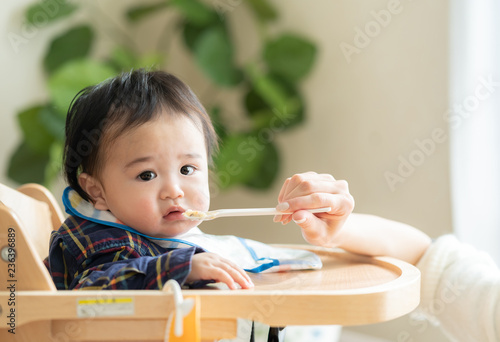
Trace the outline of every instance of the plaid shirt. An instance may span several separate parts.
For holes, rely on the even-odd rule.
[[[191,269],[191,259],[194,254],[204,250],[193,247],[172,249],[161,247],[149,240],[138,235],[122,229],[92,222],[76,216],[69,216],[62,225],[58,231],[53,231],[51,235],[49,257],[44,261],[58,290],[81,289],[161,289],[168,279],[176,279],[182,286]],[[194,288],[207,282],[196,282],[191,284]]]

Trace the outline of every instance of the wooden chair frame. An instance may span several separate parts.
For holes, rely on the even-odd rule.
[[[166,322],[174,307],[172,294],[164,291],[140,290],[128,291],[57,291],[43,262],[48,250],[48,238],[52,229],[58,229],[64,217],[56,201],[50,192],[40,185],[29,184],[15,190],[0,184],[0,248],[2,255],[0,262],[0,341],[163,341]],[[393,319],[412,311],[419,304],[420,272],[414,267],[401,261],[385,257],[369,258],[340,251],[308,246],[286,246],[312,250],[322,258],[325,267],[318,271],[300,271],[251,275],[256,287],[251,290],[230,290],[219,288],[196,290],[183,290],[183,295],[200,297],[201,336],[204,341],[237,337],[237,318],[260,321],[271,326],[304,325],[353,325],[377,323]],[[94,313],[82,313],[83,303],[96,303]]]

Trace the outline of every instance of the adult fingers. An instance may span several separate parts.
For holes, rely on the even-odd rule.
[[[347,182],[343,181],[336,181],[332,175],[328,174],[318,174],[314,172],[305,172],[307,173],[297,174],[287,179],[281,189],[278,199],[278,203],[282,203],[292,198],[301,196],[310,195],[316,192],[337,193],[349,192]],[[281,222],[285,225],[290,219],[288,215],[276,215],[273,220],[275,222]],[[283,211],[286,209],[286,202],[285,207],[278,205],[276,210]]]
[[[293,213],[300,210],[312,209],[325,207],[329,207],[332,209],[327,214],[334,215],[342,215],[349,214],[354,209],[354,199],[348,192],[346,193],[333,194],[329,193],[315,193],[308,195],[289,199],[285,202],[281,203],[277,208],[287,213]],[[316,214],[319,216],[322,214]]]
[[[287,192],[282,198],[282,202],[286,201],[292,198],[303,196],[310,195],[314,193],[346,193],[349,191],[345,181],[336,181],[320,180],[317,179],[305,181],[297,185],[294,189]]]
[[[284,183],[282,187],[278,196],[278,203],[282,202],[282,199],[287,191],[288,185],[290,184],[291,180],[291,178],[287,178]]]
[[[304,232],[309,232],[307,233],[312,234],[318,229],[313,228],[318,227],[318,223],[321,227],[323,225],[321,219],[316,216],[313,214],[307,211],[299,211],[291,215],[294,222],[302,228]]]
[[[323,221],[321,218],[309,212],[305,211],[300,211],[293,214],[293,219],[296,224],[301,228],[303,238],[309,243],[313,245],[324,246],[328,246],[333,247],[332,241],[334,241],[335,233],[329,229],[328,223]]]
[[[323,178],[326,176],[324,175],[318,175],[317,173],[310,171],[312,172],[307,172],[293,175],[293,176],[286,179],[280,191],[278,198],[278,202],[282,201],[284,196],[294,190],[297,186],[298,185],[304,181],[305,181],[316,178]]]
[[[278,200],[279,203],[283,202],[291,198],[308,195],[316,192],[331,193],[349,193],[349,188],[348,183],[344,180],[337,180],[332,176],[328,174],[312,174],[301,174],[295,175],[287,180],[280,193]]]

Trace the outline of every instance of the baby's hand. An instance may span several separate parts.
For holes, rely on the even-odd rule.
[[[254,286],[250,278],[243,269],[232,262],[216,254],[207,252],[203,253],[198,253],[193,256],[192,261],[191,270],[185,282],[191,282],[199,280],[212,280],[225,283],[230,289],[237,289],[236,283],[240,285],[244,289],[252,288]]]
[[[341,243],[339,233],[345,222],[351,213],[354,207],[354,200],[349,191],[347,182],[341,180],[337,181],[334,177],[328,174],[319,174],[311,172],[301,174],[297,174],[287,179],[282,187],[278,199],[279,204],[276,210],[288,212],[289,214],[276,216],[274,220],[276,222],[288,223],[293,219],[302,229],[302,233],[305,240],[312,244],[327,247],[335,247]],[[331,207],[331,211],[326,213],[313,214],[303,209],[323,208],[321,207]]]

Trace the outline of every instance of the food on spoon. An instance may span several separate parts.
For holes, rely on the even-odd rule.
[[[202,220],[203,219],[207,217],[207,215],[205,212],[188,209],[189,210],[184,211],[182,215],[190,219]]]

